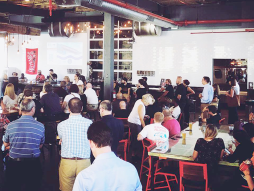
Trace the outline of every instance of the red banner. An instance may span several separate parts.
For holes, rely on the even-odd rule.
[[[34,49],[30,49],[26,48],[26,74],[29,74],[33,75],[37,74],[38,60],[38,48]]]

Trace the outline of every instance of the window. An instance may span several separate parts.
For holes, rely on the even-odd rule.
[[[120,78],[126,77],[130,83],[132,80],[132,45],[130,41],[133,37],[132,21],[115,21],[114,38],[114,79],[117,80]],[[95,80],[103,78],[103,69],[104,41],[103,37],[104,27],[95,23],[91,23],[91,27],[88,32],[89,36],[89,61],[91,68],[92,66],[93,72],[91,77]]]

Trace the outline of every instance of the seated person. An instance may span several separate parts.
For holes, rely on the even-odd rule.
[[[119,103],[122,101],[126,101],[126,99],[123,99],[123,97],[122,93],[117,93],[116,98],[116,100],[112,102],[113,112],[114,114],[117,110],[121,110],[120,109]]]
[[[2,105],[3,108],[2,109],[4,110],[15,108],[13,107],[17,106],[18,101],[17,103],[18,96],[15,93],[14,89],[14,85],[11,83],[10,83],[8,84],[7,85],[5,89]]]
[[[169,131],[163,126],[160,124],[162,123],[164,119],[164,115],[160,112],[156,112],[154,116],[154,123],[152,124],[146,125],[138,135],[137,140],[140,141],[144,139],[145,138],[147,138],[154,141],[167,141],[169,137]]]
[[[199,138],[196,143],[193,154],[193,159],[195,162],[207,164],[208,172],[209,175],[213,174],[216,172],[219,161],[222,159],[224,152],[225,147],[223,139],[215,137],[219,134],[218,133],[217,127],[211,124],[208,124],[206,128],[205,134],[205,138]]]
[[[75,97],[79,98],[80,100],[80,95],[77,93],[79,93],[79,89],[77,85],[75,84],[73,84],[70,86],[69,93],[70,91],[69,95],[67,95],[64,99],[62,106],[63,110],[64,108],[64,113],[70,114],[69,113],[69,108],[68,106],[69,100]]]
[[[57,74],[54,73],[53,69],[50,69],[49,72],[50,72],[48,76],[47,75],[47,80],[51,82],[56,82],[57,80]]]
[[[45,84],[45,88],[46,94],[40,99],[41,107],[42,105],[41,111],[45,116],[43,120],[52,121],[56,121],[62,118],[62,115],[63,113],[61,108],[59,96],[53,92],[53,88],[51,84],[47,84],[46,86]]]
[[[41,105],[39,101],[33,97],[33,93],[32,90],[28,89],[27,88],[24,92],[24,100],[25,98],[30,99],[32,99],[34,101],[35,105],[35,112],[34,117],[38,117],[40,113]],[[22,114],[20,110],[20,115]]]
[[[245,178],[247,182],[249,189],[252,191],[254,190],[253,174],[254,160],[254,152],[253,155],[251,159],[250,159],[252,163],[251,167],[248,168],[244,171],[243,172],[245,176]]]
[[[130,101],[131,85],[126,81],[128,81],[127,78],[124,77],[122,80],[122,84],[120,85],[119,92],[117,93],[122,93],[124,98],[127,100],[127,103],[131,102]]]
[[[170,110],[172,112],[172,116],[174,119],[178,119],[181,113],[181,109],[179,105],[178,104],[175,99],[173,99],[172,104],[174,106],[170,107],[169,111]]]
[[[146,124],[150,124],[151,118],[153,118],[155,113],[158,112],[162,112],[162,107],[160,107],[158,102],[159,101],[155,100],[154,104],[150,105],[149,104],[146,108],[146,114],[148,117],[145,122]]]
[[[41,70],[38,70],[38,75],[36,77],[36,82],[43,83],[45,81],[45,77],[42,73]]]
[[[83,104],[83,111],[81,112],[85,112],[86,111],[87,99],[86,94],[85,96],[84,92],[83,88],[84,90],[84,85],[78,85],[80,98]]]
[[[55,92],[58,96],[63,98],[64,100],[65,96],[67,96],[68,95],[66,89],[66,82],[65,81],[61,81],[60,86],[59,88],[55,88],[54,90],[54,94]]]
[[[95,91],[92,87],[92,84],[91,83],[87,83],[86,85],[86,89],[84,93],[86,95],[87,99],[87,110],[90,111],[96,111],[98,108],[98,104],[99,104],[97,95]]]
[[[27,78],[25,77],[24,73],[21,73],[21,77],[19,79],[20,82],[27,82]]]
[[[26,89],[32,90],[32,85],[26,85],[23,91],[23,92],[18,95],[18,104],[19,106],[24,99],[24,94],[25,90],[28,90]],[[34,96],[34,98],[35,98],[35,97]]]
[[[129,114],[130,114],[130,110],[126,109],[126,102],[125,101],[121,101],[119,104],[120,109],[116,111],[115,115],[114,116],[114,117],[119,118],[128,118]]]
[[[243,125],[243,128],[247,133],[250,138],[251,142],[253,142],[254,144],[254,124],[252,123],[247,123]]]
[[[100,191],[105,190],[116,191],[123,190],[138,191],[142,191],[142,187],[136,168],[132,164],[121,159],[114,154],[111,150],[111,140],[112,140],[110,128],[104,123],[100,121],[93,123],[89,128],[87,134],[91,150],[95,158],[95,160],[92,165],[80,172],[76,178],[73,189],[73,191],[84,191],[93,190]]]
[[[213,124],[217,126],[217,127],[219,126],[219,122],[221,119],[220,115],[217,112],[217,110],[215,106],[214,105],[210,105],[210,106],[204,108],[201,114],[202,121],[207,123],[208,124]],[[203,113],[206,112],[208,113],[210,117],[208,119],[204,118],[204,117]]]
[[[163,110],[164,118],[164,122],[161,124],[168,129],[169,133],[169,137],[171,137],[175,135],[179,135],[181,131],[181,129],[180,125],[178,121],[172,117],[172,111],[169,110],[169,109],[165,109]]]

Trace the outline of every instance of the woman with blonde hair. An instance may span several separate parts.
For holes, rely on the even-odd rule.
[[[45,90],[45,85],[47,85],[51,83],[49,82],[44,82],[43,88],[41,92],[40,93],[40,97],[41,99],[43,95],[47,94],[47,92]]]
[[[66,89],[68,93],[71,85],[71,84],[69,76],[65,76],[64,79],[64,80],[66,83]]]
[[[193,158],[195,162],[207,164],[208,171],[208,175],[213,176],[216,172],[219,161],[222,159],[225,147],[223,140],[224,139],[218,138],[215,137],[218,135],[218,131],[216,126],[211,124],[210,124],[206,126],[205,134],[205,138],[199,138],[196,143],[193,154]]]
[[[4,95],[3,100],[3,105],[5,108],[3,109],[6,109],[6,107],[9,108],[13,108],[17,105],[17,101],[18,97],[15,93],[14,89],[14,85],[12,83],[8,83],[10,84],[6,84],[8,85],[6,86]]]
[[[137,135],[140,133],[141,129],[141,125],[144,129],[145,125],[144,118],[146,113],[146,109],[145,107],[149,105],[153,105],[153,104],[155,101],[152,95],[150,94],[146,94],[142,96],[142,99],[138,99],[135,103],[133,108],[128,118],[129,128],[130,126],[132,140],[132,144],[133,156],[137,154],[140,148],[140,142],[137,141]]]

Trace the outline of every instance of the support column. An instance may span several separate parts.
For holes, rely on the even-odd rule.
[[[112,98],[113,89],[114,71],[114,16],[108,13],[104,13],[104,60],[103,64],[104,72],[104,100],[111,100]]]

